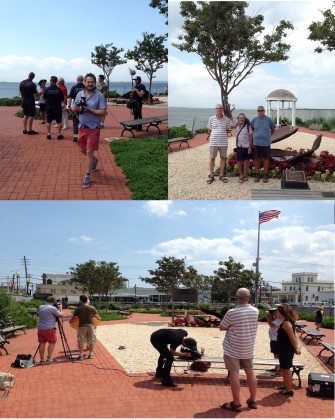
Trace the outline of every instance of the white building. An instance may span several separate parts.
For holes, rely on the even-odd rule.
[[[281,303],[283,297],[288,297],[288,304],[301,305],[334,305],[334,281],[320,280],[319,281],[317,273],[306,272],[294,273],[293,272],[291,281],[282,281],[282,289],[274,295],[274,303]]]

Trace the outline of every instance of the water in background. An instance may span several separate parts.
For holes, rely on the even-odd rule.
[[[19,88],[20,82],[0,82],[0,98],[12,98],[19,95]],[[132,89],[131,81],[127,82],[110,82],[109,91],[115,91],[122,96],[124,94],[128,92]],[[163,81],[160,82],[156,81],[152,83],[152,87],[151,92],[154,96],[160,93],[164,93],[165,88],[168,83]],[[69,93],[72,86],[76,84],[76,82],[65,82]],[[149,87],[149,83],[142,81],[147,90]],[[39,80],[33,80],[37,84]],[[49,86],[49,84],[46,85]]]
[[[209,117],[215,114],[215,110],[208,108],[193,108],[173,107],[169,107],[169,126],[171,127],[185,125],[187,129],[194,131],[201,128],[206,128]],[[335,110],[323,109],[296,109],[296,117],[300,117],[304,121],[314,118],[322,118],[329,119],[335,117]],[[235,122],[239,113],[244,113],[250,121],[257,116],[257,110],[237,109],[233,111],[233,115]],[[291,110],[286,109],[280,112],[280,117],[286,117],[291,121]],[[272,110],[270,116],[276,124],[277,114],[277,110]]]

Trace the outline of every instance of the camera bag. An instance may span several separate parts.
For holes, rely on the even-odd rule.
[[[0,400],[7,398],[8,395],[11,388],[14,386],[15,382],[15,376],[10,373],[8,373],[0,372],[0,391],[3,391],[3,393],[0,397]]]
[[[334,398],[334,374],[309,373],[308,378],[308,391],[311,396],[328,397]]]
[[[37,365],[37,363],[34,358],[31,354],[21,354],[17,355],[15,360],[11,365],[12,367],[23,368],[28,368],[33,367]]]

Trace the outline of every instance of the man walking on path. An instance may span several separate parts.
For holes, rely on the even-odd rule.
[[[23,120],[23,134],[34,135],[39,133],[32,129],[33,120],[35,116],[36,109],[35,104],[35,95],[37,95],[37,90],[36,85],[33,81],[35,75],[33,72],[29,72],[28,79],[22,81],[20,84],[21,105],[23,110],[24,115]]]
[[[268,174],[270,153],[271,141],[271,136],[275,130],[275,125],[271,119],[265,115],[265,111],[263,106],[258,106],[257,112],[258,116],[251,121],[251,125],[253,132],[253,157],[255,168],[256,174],[255,178],[255,182],[259,182],[260,178],[260,161],[263,160],[264,173],[263,174],[263,182],[266,183],[268,182]]]
[[[76,97],[79,92],[85,89],[85,86],[83,82],[84,78],[82,75],[78,75],[77,78],[77,84],[75,85],[71,88],[69,96],[67,100],[67,107],[69,110],[74,103]],[[79,120],[78,115],[74,113],[72,116],[73,130],[73,142],[77,142],[78,140],[78,130]]]
[[[47,126],[47,139],[51,139],[51,124],[54,119],[57,124],[57,139],[61,141],[64,137],[61,133],[62,127],[61,123],[62,119],[62,104],[64,100],[64,95],[61,89],[57,85],[57,76],[51,76],[50,81],[50,86],[45,89],[43,96],[46,102]]]
[[[216,104],[216,115],[210,117],[207,125],[209,136],[210,141],[209,145],[210,153],[210,173],[207,180],[207,184],[211,184],[214,180],[214,173],[215,159],[219,151],[220,157],[220,172],[219,179],[225,183],[228,182],[228,178],[224,176],[225,162],[227,154],[228,142],[228,132],[231,127],[230,121],[223,113],[223,108],[221,104]]]
[[[249,290],[245,288],[241,288],[236,291],[236,298],[237,306],[226,313],[220,324],[220,331],[227,331],[223,343],[225,368],[229,371],[230,377],[230,384],[233,400],[229,403],[223,403],[220,407],[227,410],[236,411],[241,411],[240,394],[239,369],[244,369],[246,374],[250,393],[250,397],[247,401],[248,408],[257,409],[257,404],[255,401],[257,389],[257,380],[253,368],[253,356],[256,336],[258,325],[258,309],[249,304],[250,296]]]
[[[98,164],[98,158],[94,156],[94,152],[99,149],[100,131],[101,116],[106,115],[106,100],[102,93],[96,90],[96,78],[94,74],[88,73],[84,78],[85,89],[79,92],[76,97],[74,105],[71,108],[71,112],[79,114],[79,130],[78,145],[82,153],[86,155],[87,159],[87,170],[82,187],[87,188],[91,186],[91,180],[90,176],[91,172],[95,172]],[[81,101],[81,105],[77,104]]]
[[[94,326],[93,317],[97,318],[99,320],[101,319],[96,310],[93,306],[89,305],[89,301],[87,295],[80,295],[80,301],[81,305],[74,310],[73,316],[69,323],[74,319],[79,318],[78,335],[78,340],[80,355],[80,360],[84,359],[83,351],[85,342],[86,342],[89,350],[88,358],[91,359],[93,358],[93,354],[94,344],[96,340],[96,335]]]

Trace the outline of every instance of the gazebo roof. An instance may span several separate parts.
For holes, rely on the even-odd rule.
[[[297,99],[294,95],[294,94],[287,90],[283,89],[279,89],[272,91],[266,98],[266,100],[275,100],[290,101],[294,102],[298,100]]]

